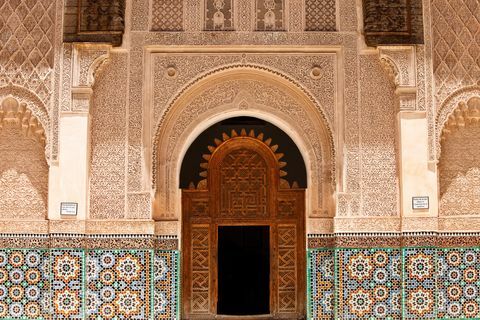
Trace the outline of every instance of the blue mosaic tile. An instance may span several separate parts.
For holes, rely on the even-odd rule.
[[[83,275],[84,255],[84,250],[69,250],[53,249],[51,252],[51,274],[52,282],[51,286],[52,294],[53,319],[83,319],[83,305],[84,279]]]
[[[153,303],[154,319],[179,319],[179,253],[175,251],[155,251],[153,274],[154,282],[154,299]]]
[[[87,285],[85,301],[86,309],[86,317],[89,319],[126,319],[142,320],[150,318],[150,282],[151,276],[150,269],[150,265],[153,254],[153,250],[92,250],[87,252],[86,259],[86,279]]]
[[[434,319],[437,317],[436,312],[435,300],[436,294],[436,249],[430,248],[405,248],[403,251],[403,271],[404,275],[403,294],[403,299],[404,319]]]
[[[341,249],[337,251],[337,271],[338,275],[337,282],[338,297],[337,318],[342,319],[401,319],[401,253],[399,249]]]
[[[49,250],[2,250],[0,253],[0,318],[5,319],[37,319],[41,320],[50,318],[50,291],[49,286],[50,277]]]
[[[480,293],[480,248],[464,248],[460,249],[438,249],[438,268],[437,272],[438,280],[438,318],[447,319],[480,319],[480,313],[479,309]]]
[[[308,286],[308,291],[310,298],[308,302],[308,319],[334,319],[335,295],[335,288],[334,284],[335,280],[334,250],[308,250],[308,277],[309,281]]]

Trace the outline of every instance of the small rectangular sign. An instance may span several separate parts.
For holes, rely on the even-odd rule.
[[[424,196],[420,197],[412,197],[412,207],[414,210],[417,209],[429,209],[429,197],[427,196]]]
[[[77,203],[69,202],[61,202],[61,210],[60,214],[62,215],[75,216],[77,215],[78,205]]]

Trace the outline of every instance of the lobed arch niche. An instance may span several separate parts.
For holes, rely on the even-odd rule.
[[[11,95],[0,98],[0,215],[2,219],[29,220],[42,220],[47,218],[48,190],[48,175],[49,169],[45,152],[47,141],[44,126],[37,116],[32,112],[33,106]]]
[[[448,107],[452,108],[443,121],[443,125],[441,128],[439,140],[439,152],[439,176],[440,198],[439,212],[440,216],[476,216],[480,215],[480,201],[478,200],[480,195],[480,95],[472,95],[456,100],[455,104]],[[442,109],[442,113],[446,113],[446,109]]]
[[[153,160],[149,165],[154,189],[153,218],[157,221],[181,220],[181,207],[180,172],[182,161],[189,147],[200,133],[212,125],[226,119],[243,116],[254,117],[271,123],[286,133],[294,142],[305,161],[307,173],[306,208],[306,217],[330,218],[334,217],[335,205],[333,199],[333,192],[336,182],[334,142],[331,126],[326,119],[321,107],[311,95],[293,80],[284,75],[258,66],[236,65],[213,70],[188,84],[165,108],[155,127],[152,148]]]

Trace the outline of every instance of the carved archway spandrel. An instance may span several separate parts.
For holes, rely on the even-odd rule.
[[[172,219],[180,215],[179,206],[175,204],[178,198],[176,188],[178,188],[179,164],[187,147],[194,140],[192,132],[199,133],[209,125],[229,117],[242,116],[252,116],[268,121],[291,134],[292,138],[300,149],[309,169],[309,185],[312,189],[308,211],[309,216],[324,215],[327,207],[330,215],[333,206],[324,202],[333,202],[331,195],[322,194],[335,189],[335,148],[332,129],[319,104],[311,94],[289,77],[258,65],[229,65],[208,72],[188,84],[172,99],[159,117],[153,136],[151,171],[152,185],[155,191],[155,217]],[[325,186],[325,181],[332,181],[332,186]],[[331,178],[326,179],[325,172],[332,174]],[[330,171],[321,170],[325,166],[329,167]],[[312,165],[317,163],[322,165]]]

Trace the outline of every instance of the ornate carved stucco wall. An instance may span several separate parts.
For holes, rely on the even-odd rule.
[[[117,202],[112,217],[129,217],[148,218],[151,210],[151,179],[155,179],[156,154],[155,133],[163,128],[157,126],[167,106],[195,79],[230,65],[253,65],[279,72],[307,90],[322,108],[326,123],[332,130],[336,151],[335,165],[325,169],[335,172],[332,203],[336,209],[323,211],[322,206],[312,207],[309,215],[318,219],[311,222],[312,229],[333,231],[333,219],[322,219],[336,215],[343,218],[336,222],[344,230],[354,230],[358,217],[373,217],[361,220],[366,229],[398,229],[399,203],[395,131],[395,97],[393,85],[381,67],[378,54],[362,51],[356,31],[358,27],[357,6],[353,1],[328,2],[328,11],[325,7],[323,22],[313,21],[314,17],[305,14],[306,10],[316,10],[310,2],[301,1],[275,4],[285,15],[285,31],[272,33],[255,32],[258,27],[255,9],[256,4],[249,1],[236,1],[233,7],[234,28],[244,33],[229,32],[215,33],[205,32],[204,14],[208,22],[214,4],[207,1],[205,6],[185,0],[182,5],[153,1],[150,11],[148,1],[139,0],[131,2],[131,13],[127,12],[127,29],[122,50],[126,50],[128,59],[126,121],[122,121],[126,134],[126,170],[119,165],[115,171],[118,182]],[[101,189],[93,186],[90,191],[92,218],[99,207],[108,208],[110,201],[101,196]],[[283,54],[233,49],[242,46],[262,46],[272,43],[285,47]],[[165,182],[169,187],[164,196],[176,200],[175,182],[162,180],[154,183],[155,188],[163,191]],[[425,77],[423,72],[419,76],[419,109],[425,108]],[[156,218],[163,216],[170,220],[179,215],[169,206],[162,209],[154,208]],[[107,181],[105,172],[93,165],[91,182]],[[96,139],[102,129],[100,124],[93,135],[93,149],[98,151]],[[384,226],[375,222],[376,215],[388,218],[389,223]],[[301,30],[311,29],[314,24],[318,30],[335,30],[339,32],[305,32]],[[175,52],[167,48],[177,45],[189,46],[187,49]],[[386,198],[379,199],[374,194],[381,189]],[[170,161],[180,161],[181,153],[174,155]],[[184,32],[161,32],[149,30],[180,30]],[[218,46],[208,50],[202,49],[204,45]],[[419,45],[418,56],[422,57],[424,50]],[[420,61],[418,67],[422,72],[426,67]],[[237,96],[238,92],[221,92],[227,94]],[[156,198],[157,204],[168,200]],[[286,127],[295,125],[285,120]],[[299,47],[316,49],[299,50]],[[372,88],[379,90],[371,95]],[[167,5],[169,10],[159,10]],[[109,218],[106,213],[101,218]],[[96,157],[93,150],[92,160]],[[319,165],[312,162],[309,166]]]
[[[478,215],[480,207],[475,200],[478,189],[476,174],[479,165],[475,160],[479,155],[477,144],[478,139],[475,135],[476,127],[468,124],[476,119],[477,101],[475,97],[480,97],[478,88],[480,76],[480,19],[478,13],[480,9],[480,4],[476,1],[455,1],[432,0],[433,58],[437,128],[436,137],[437,154],[440,160],[439,168],[440,172],[440,215]]]
[[[96,80],[93,92],[91,112],[92,120],[92,146],[90,190],[90,219],[125,219],[125,190],[126,132],[126,125],[127,109],[126,103],[127,85],[126,81],[127,65],[127,54],[112,54],[110,65]]]
[[[9,150],[0,154],[1,186],[15,178],[25,192],[22,174],[4,169],[11,159],[37,175],[34,199],[42,199],[39,218],[48,210],[49,220],[40,225],[18,222],[24,211],[14,212],[9,209],[0,225],[2,232],[88,234],[84,236],[0,236],[1,255],[6,259],[38,256],[46,268],[64,260],[73,261],[74,271],[98,262],[101,268],[64,277],[54,272],[43,278],[41,296],[53,296],[48,305],[42,307],[36,299],[26,311],[46,314],[53,308],[65,318],[101,315],[101,307],[109,308],[108,299],[99,299],[96,306],[89,305],[81,290],[71,291],[77,307],[63,312],[61,290],[68,287],[85,288],[85,297],[97,294],[97,272],[112,270],[107,258],[126,259],[139,267],[139,290],[128,289],[141,301],[132,312],[138,317],[175,318],[180,295],[174,286],[178,270],[176,237],[180,236],[178,174],[184,150],[202,128],[231,115],[246,115],[267,118],[293,136],[306,158],[311,181],[307,195],[307,231],[310,235],[310,316],[315,318],[352,317],[433,318],[478,317],[477,297],[467,293],[480,290],[469,278],[478,273],[478,234],[443,234],[436,231],[480,231],[478,215],[478,127],[471,125],[462,126],[462,121],[476,121],[478,107],[463,109],[480,96],[479,2],[471,0],[423,0],[424,43],[410,46],[367,47],[362,34],[362,1],[260,0],[215,1],[126,0],[125,29],[122,45],[62,43],[63,1],[0,0],[0,102],[9,96],[26,105],[45,130],[46,149],[10,129],[0,129],[0,147]],[[81,204],[77,219],[60,217],[59,203],[73,199]],[[411,196],[428,193],[431,202],[428,210],[411,212]],[[170,243],[156,246],[153,236],[103,236],[107,233],[168,235]],[[394,12],[409,1],[369,1],[387,9],[374,12]],[[466,292],[461,303],[447,295],[458,288]],[[437,177],[440,181],[440,217],[437,208]],[[393,283],[386,292],[379,274]],[[46,195],[47,161],[50,167],[48,188],[53,191]],[[39,268],[22,265],[26,273],[35,273]],[[352,286],[368,286],[368,290],[353,292]],[[433,181],[433,187],[424,187],[424,176]],[[432,233],[405,234],[412,229]],[[121,281],[125,275],[119,272],[114,275]],[[364,274],[356,266],[368,266]],[[164,175],[158,173],[165,168],[171,170]],[[387,235],[371,232],[395,232]],[[208,31],[217,28],[231,31]]]
[[[55,93],[59,91],[58,74],[58,52],[54,50],[61,45],[58,30],[61,26],[59,18],[63,1],[30,1],[16,0],[0,2],[0,101],[1,105],[0,118],[1,128],[0,132],[1,158],[1,217],[2,221],[12,221],[9,228],[25,230],[15,219],[32,220],[43,220],[47,218],[48,198],[48,179],[50,162],[56,158],[57,146],[56,133],[58,113],[55,113]],[[26,226],[33,231],[45,230],[45,224],[41,222]]]

